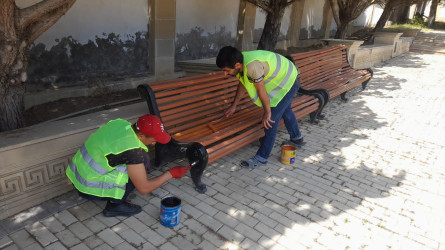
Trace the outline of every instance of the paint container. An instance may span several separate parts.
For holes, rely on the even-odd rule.
[[[162,225],[168,227],[173,227],[178,225],[180,220],[181,203],[181,199],[178,198],[174,196],[168,196],[170,197],[163,198],[161,201],[161,207],[160,220]]]
[[[289,145],[282,145],[281,148],[282,149],[281,156],[281,163],[288,165],[293,165],[295,162],[296,156],[296,152],[297,148],[295,146]]]

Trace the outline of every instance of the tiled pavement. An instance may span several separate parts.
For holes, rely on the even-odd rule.
[[[100,213],[105,203],[80,201],[73,192],[0,222],[0,249],[183,249],[327,249],[445,249],[445,85],[445,55],[430,55],[407,53],[374,69],[375,74],[366,91],[354,89],[347,104],[336,98],[326,107],[327,118],[318,125],[311,125],[305,118],[299,123],[308,145],[297,152],[298,158],[294,167],[279,164],[280,150],[278,146],[287,136],[285,130],[280,130],[268,167],[252,170],[241,169],[237,165],[239,161],[253,155],[258,145],[252,144],[208,166],[203,179],[209,189],[206,194],[197,194],[189,177],[171,181],[151,195],[133,195],[132,202],[143,206],[143,212],[133,217],[106,218]],[[168,194],[176,195],[183,200],[181,224],[171,229],[164,227],[159,223],[160,198]],[[160,174],[159,170],[153,170],[153,175]],[[177,162],[164,167],[165,169],[179,163]]]

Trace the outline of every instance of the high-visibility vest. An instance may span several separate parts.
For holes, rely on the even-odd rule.
[[[121,119],[117,119],[108,122],[107,124],[101,127],[89,137],[83,146],[76,153],[66,170],[66,175],[80,192],[100,197],[108,197],[116,199],[121,199],[125,192],[126,185],[129,179],[126,165],[110,166],[106,157],[108,154],[118,154],[131,149],[141,148],[148,152],[148,148],[141,142],[133,130],[130,122]]]
[[[262,50],[252,51],[242,52],[243,56],[243,76],[237,73],[237,77],[244,86],[253,102],[258,106],[263,107],[257,91],[252,81],[250,81],[247,75],[247,65],[251,62],[256,60],[269,64],[269,71],[264,80],[265,88],[270,100],[270,106],[275,108],[292,87],[297,77],[298,72],[294,64],[284,57],[276,53]]]

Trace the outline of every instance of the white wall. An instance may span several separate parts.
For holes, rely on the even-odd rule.
[[[217,0],[176,0],[176,33],[188,33],[192,29],[196,27],[200,27],[204,29],[204,34],[218,30],[220,26],[225,26],[227,30],[231,32],[234,37],[237,29],[238,18],[239,0],[223,0],[225,1]]]
[[[445,19],[445,3],[444,3],[438,6],[438,8],[439,10],[437,14],[436,19],[438,18]]]
[[[148,0],[77,0],[68,12],[54,25],[37,39],[36,43],[40,42],[50,46],[56,44],[55,40],[63,37],[70,36],[77,40],[81,43],[85,43],[89,40],[94,40],[96,35],[101,36],[102,32],[108,34],[113,32],[120,35],[124,38],[127,35],[131,35],[138,31],[147,31],[148,17]],[[16,0],[17,5],[22,8],[40,1],[38,0]]]
[[[82,43],[86,43],[89,39],[94,41],[95,35],[99,36],[103,33],[109,33],[113,32],[124,37],[129,34],[133,34],[138,31],[146,31],[148,22],[148,0],[77,0],[70,10],[52,27],[36,41],[51,46],[55,44],[55,39],[70,36]],[[223,26],[235,36],[238,19],[239,0],[176,0],[176,33],[187,33],[196,26],[203,28],[205,32],[213,32]],[[301,27],[308,30],[312,25],[315,30],[321,29],[324,0],[306,0],[302,20]],[[378,5],[367,9],[358,19],[353,22],[353,26],[370,26],[375,25],[383,10]],[[257,8],[255,24],[255,29],[263,28],[266,16],[265,12]],[[284,36],[289,26],[290,7],[285,11],[280,30]],[[17,6],[23,8],[42,0],[16,0]],[[336,29],[336,22],[332,20],[331,29]],[[430,3],[428,5],[424,14],[428,15]],[[445,10],[443,10],[438,17],[445,16]]]
[[[301,28],[305,28],[309,31],[311,26],[313,26],[313,29],[318,30],[320,29],[322,24],[323,14],[324,0],[313,0],[309,1],[306,1],[304,6],[302,22],[301,23]]]
[[[383,9],[378,5],[373,5],[369,7],[357,18],[357,19],[353,21],[353,26],[361,26],[370,27],[375,26],[378,21],[378,20],[383,12]]]

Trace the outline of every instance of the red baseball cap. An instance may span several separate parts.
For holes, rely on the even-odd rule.
[[[166,144],[167,143],[171,140],[171,136],[164,130],[164,127],[158,116],[148,114],[141,117],[140,117],[136,123],[136,127],[140,132],[144,134],[152,137],[158,142],[162,144]]]

